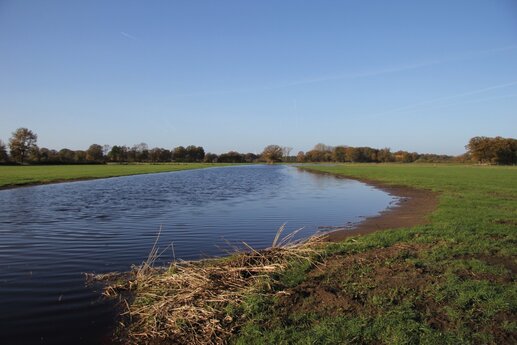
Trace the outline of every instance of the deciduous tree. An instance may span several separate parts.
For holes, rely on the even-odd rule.
[[[5,163],[6,161],[7,163],[9,158],[8,156],[6,146],[2,140],[0,140],[0,162]]]
[[[297,162],[300,163],[305,162],[306,160],[306,159],[305,155],[303,151],[299,151],[296,157]]]
[[[37,135],[30,130],[26,128],[19,128],[14,132],[13,131],[12,136],[9,142],[11,157],[17,161],[23,164],[28,153],[30,149],[35,148],[37,140]]]
[[[264,160],[269,163],[281,162],[282,160],[283,154],[283,150],[281,146],[277,145],[269,145],[264,148],[264,149],[261,155]]]
[[[87,149],[86,154],[86,160],[87,160],[91,162],[100,162],[104,161],[104,157],[103,148],[101,145],[95,144],[93,144]]]

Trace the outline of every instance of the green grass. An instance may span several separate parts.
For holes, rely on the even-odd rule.
[[[183,163],[169,164],[133,164],[121,165],[117,164],[99,165],[65,165],[33,166],[0,166],[0,188],[5,188],[17,186],[36,184],[42,184],[65,181],[81,180],[112,177],[121,176],[175,171],[220,166],[224,166],[224,164]]]
[[[272,278],[271,288],[250,296],[234,314],[244,320],[240,332],[231,339],[231,343],[240,344],[485,344],[517,343],[517,167],[449,165],[347,164],[332,166],[310,166],[306,169],[353,177],[380,181],[386,184],[401,185],[432,190],[440,194],[438,209],[430,216],[431,224],[412,228],[387,230],[329,245],[322,249],[321,267],[300,265]]]

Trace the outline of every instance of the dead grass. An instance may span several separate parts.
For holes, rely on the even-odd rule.
[[[128,274],[113,274],[93,276],[94,280],[108,282],[103,292],[108,297],[120,299],[123,311],[116,337],[121,343],[144,344],[223,344],[245,322],[228,311],[239,306],[249,294],[270,289],[271,277],[273,273],[279,272],[300,261],[312,261],[319,255],[317,249],[323,241],[324,235],[312,237],[303,241],[293,241],[296,231],[281,238],[284,225],[278,231],[271,248],[259,251],[246,244],[248,251],[236,253],[227,258],[196,261],[176,261],[166,268],[155,268],[154,263],[159,254],[155,243],[147,260]]]

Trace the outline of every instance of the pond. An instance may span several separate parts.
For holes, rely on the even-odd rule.
[[[106,337],[112,327],[116,311],[112,304],[103,300],[98,287],[86,287],[84,272],[126,271],[145,260],[160,230],[158,246],[164,250],[158,264],[164,264],[175,259],[193,259],[223,255],[244,242],[256,248],[269,247],[279,227],[286,222],[286,233],[304,227],[298,236],[308,236],[316,232],[319,227],[348,225],[377,214],[396,202],[396,197],[357,181],[301,171],[293,167],[255,165],[251,166],[226,167],[134,176],[29,187],[0,191],[0,344],[94,344],[107,343]]]

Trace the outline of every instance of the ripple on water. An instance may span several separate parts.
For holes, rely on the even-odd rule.
[[[159,246],[165,248],[173,243],[176,258],[190,259],[223,254],[243,241],[257,248],[269,246],[279,226],[287,222],[287,231],[304,228],[300,236],[311,235],[321,225],[339,226],[359,221],[361,217],[375,215],[390,205],[394,198],[385,193],[355,181],[308,173],[284,166],[244,166],[186,171],[47,185],[0,191],[0,232],[2,239],[0,246],[0,344],[96,344],[109,330],[116,312],[113,306],[100,298],[99,287],[85,287],[83,272],[104,272],[128,270],[131,265],[141,263],[146,257],[161,227]],[[168,248],[159,263],[171,261],[174,253]]]

